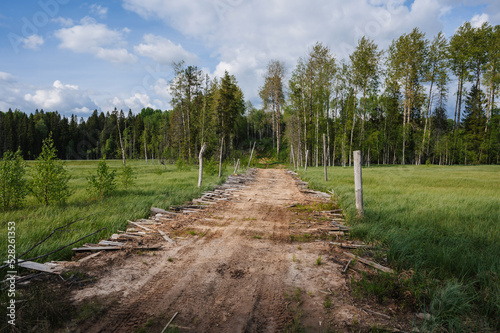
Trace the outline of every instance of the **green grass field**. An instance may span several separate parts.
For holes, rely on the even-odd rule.
[[[204,191],[216,185],[219,181],[217,175],[204,175],[203,185],[201,189],[197,188],[198,176],[197,167],[192,166],[190,171],[177,171],[176,166],[172,165],[163,166],[151,160],[148,165],[143,161],[128,161],[128,165],[133,168],[135,177],[134,184],[125,190],[120,182],[121,160],[107,160],[111,170],[117,170],[117,189],[115,193],[108,197],[101,200],[92,200],[86,190],[87,186],[87,177],[96,172],[98,161],[70,161],[64,162],[71,177],[69,184],[71,195],[64,206],[44,206],[39,204],[33,196],[28,195],[25,201],[24,208],[7,212],[0,213],[0,248],[6,253],[0,253],[0,259],[7,259],[7,223],[13,220],[16,224],[16,249],[17,255],[22,253],[51,233],[56,228],[72,221],[93,215],[62,230],[58,231],[45,242],[22,258],[28,259],[51,251],[74,241],[101,228],[107,228],[103,231],[42,260],[42,261],[71,259],[72,253],[71,248],[86,243],[92,243],[108,237],[118,230],[125,230],[128,219],[132,220],[149,216],[151,206],[167,208],[173,205],[179,205],[199,196]],[[30,171],[28,166],[28,176]]]
[[[430,291],[432,295],[426,310],[431,312],[437,301],[447,302],[438,298],[455,297],[454,304],[463,304],[456,314],[452,308],[453,316],[471,316],[476,313],[491,319],[490,324],[497,327],[500,316],[500,166],[447,167],[433,166],[391,166],[363,168],[363,187],[365,218],[361,221],[357,220],[355,209],[353,168],[328,167],[329,182],[324,183],[323,168],[309,168],[305,173],[302,169],[299,174],[313,188],[321,190],[334,190],[353,228],[352,236],[369,241],[381,241],[388,249],[387,256],[392,265],[402,270],[413,269],[429,283],[435,278],[441,286]],[[454,290],[461,295],[447,295]]]

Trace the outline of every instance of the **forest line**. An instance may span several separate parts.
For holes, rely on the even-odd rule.
[[[362,150],[366,164],[500,164],[500,112],[495,102],[500,81],[500,26],[490,26],[487,22],[477,29],[466,21],[448,40],[441,32],[430,40],[417,28],[395,39],[387,50],[381,50],[373,40],[363,37],[347,60],[337,60],[328,46],[317,42],[305,56],[299,59],[294,69],[287,76],[287,65],[278,60],[270,60],[259,93],[263,105],[260,110],[245,100],[236,78],[227,72],[222,78],[211,78],[195,66],[174,65],[175,77],[170,84],[171,110],[154,110],[146,107],[136,114],[116,109],[105,113],[95,110],[86,120],[73,115],[68,119],[57,112],[36,111],[29,115],[19,110],[0,112],[0,155],[20,149],[25,159],[34,159],[40,154],[42,140],[51,133],[60,159],[82,159],[117,158],[173,160],[183,159],[194,163],[203,143],[207,143],[206,157],[217,158],[223,141],[223,157],[232,159],[248,153],[251,142],[257,140],[259,151],[282,161],[295,161],[297,166],[305,164],[307,158],[309,165],[321,165],[323,160],[322,134],[326,135],[328,165],[351,165],[352,150]],[[453,119],[448,119],[447,100],[452,97],[454,106]],[[457,88],[449,87],[452,79],[457,81]]]

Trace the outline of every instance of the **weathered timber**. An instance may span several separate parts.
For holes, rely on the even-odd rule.
[[[350,258],[355,259],[360,262],[366,265],[374,268],[384,272],[390,273],[394,273],[394,270],[391,269],[383,266],[372,261],[364,258],[360,257],[348,252],[344,252],[344,254],[348,256]]]
[[[118,246],[108,246],[106,247],[87,247],[73,248],[72,250],[75,252],[96,251],[113,251],[126,249],[139,250],[157,250],[161,249],[161,246],[136,246],[132,247]]]

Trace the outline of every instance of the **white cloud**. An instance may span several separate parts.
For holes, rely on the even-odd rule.
[[[0,72],[0,80],[8,82],[10,82],[14,81],[14,76],[13,78],[12,74],[4,72]]]
[[[387,48],[393,39],[418,27],[431,37],[444,28],[440,18],[446,10],[444,4],[447,0],[415,0],[409,8],[403,0],[359,0],[348,2],[340,0],[325,1],[319,0],[304,1],[300,0],[232,0],[198,1],[172,0],[167,2],[158,0],[123,0],[124,8],[135,12],[145,18],[159,18],[188,38],[202,41],[219,63],[213,74],[222,75],[226,69],[237,78],[247,98],[258,99],[257,87],[262,85],[262,73],[270,59],[277,59],[285,62],[291,71],[295,66],[298,58],[305,55],[313,44],[318,41],[328,45],[338,58],[346,58],[363,35],[375,40],[381,49]]]
[[[163,99],[169,103],[171,101],[170,84],[164,79],[158,79],[153,87],[153,89],[158,96],[162,97]]]
[[[132,63],[136,61],[137,57],[129,52],[125,49],[126,43],[122,32],[110,29],[104,24],[98,23],[92,18],[87,17],[82,19],[80,25],[76,25],[70,28],[63,28],[55,31],[55,36],[61,40],[59,47],[64,49],[68,49],[78,53],[90,53],[99,58],[117,63]]]
[[[475,28],[480,28],[484,23],[489,22],[489,15],[484,13],[480,15],[478,14],[472,17],[471,21],[470,19],[471,25]]]
[[[40,46],[44,44],[44,40],[43,37],[35,34],[23,39],[23,47],[27,49],[31,49],[35,50],[39,49]]]
[[[90,98],[86,92],[81,90],[76,85],[64,84],[57,79],[50,88],[40,89],[36,90],[33,94],[25,94],[24,99],[27,102],[34,108],[43,109],[47,111],[53,111],[57,110],[62,112],[66,112],[70,111],[73,112],[93,109],[97,108],[95,104]]]
[[[74,25],[74,24],[73,20],[69,18],[58,17],[56,18],[51,20],[51,21],[59,24],[64,27],[70,27]]]
[[[105,18],[107,14],[108,10],[108,8],[107,7],[103,7],[100,5],[96,4],[92,4],[90,7],[90,13],[94,14],[100,17],[101,18]]]
[[[150,34],[143,35],[143,42],[133,47],[135,51],[139,55],[151,58],[161,64],[169,64],[183,60],[184,60],[188,63],[196,62],[197,56],[187,51],[179,44],[175,44],[171,41],[163,37]]]

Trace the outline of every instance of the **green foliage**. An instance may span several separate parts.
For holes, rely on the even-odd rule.
[[[414,277],[409,282],[381,281],[367,279],[365,287],[382,302],[388,290],[399,295],[401,289],[411,291],[414,299],[421,307],[428,306],[432,300],[439,295],[440,285],[447,285],[448,281],[460,284],[465,303],[472,302],[471,315],[477,316],[492,327],[498,327],[500,315],[500,290],[498,277],[500,273],[500,222],[500,191],[499,166],[449,167],[432,166],[426,167],[407,166],[403,167],[372,167],[363,169],[363,176],[365,219],[356,221],[352,168],[329,168],[329,182],[324,182],[322,168],[311,168],[305,173],[301,171],[301,175],[311,188],[325,191],[333,188],[339,199],[339,203],[352,227],[350,236],[368,241],[378,241],[388,248],[387,259],[393,267],[415,271]],[[410,299],[406,299],[408,306],[413,306]],[[463,323],[466,318],[462,316],[459,320]]]
[[[87,178],[88,182],[88,186],[87,189],[91,196],[101,199],[109,195],[114,191],[116,187],[116,183],[115,179],[116,175],[116,171],[114,170],[110,171],[105,158],[99,160],[97,168],[97,175],[91,175]]]
[[[56,151],[52,137],[50,136],[43,141],[42,151],[35,163],[33,167],[33,172],[31,182],[31,191],[38,201],[46,205],[57,203],[65,203],[70,194],[68,187],[69,176],[63,162],[57,158]]]
[[[20,208],[27,193],[27,183],[24,177],[25,173],[26,164],[21,155],[19,149],[16,153],[8,152],[5,153],[3,159],[0,160],[0,205],[4,211],[13,208]]]
[[[219,165],[217,160],[213,159],[206,159],[203,164],[203,168],[204,174],[212,176],[218,175],[218,169]]]
[[[126,189],[130,186],[134,185],[136,177],[134,173],[133,168],[129,165],[123,167],[120,176],[123,187]]]
[[[190,200],[200,197],[202,192],[212,189],[220,180],[215,176],[206,176],[202,188],[197,188],[198,170],[180,173],[175,171],[175,165],[166,165],[166,171],[160,177],[154,173],[155,165],[141,161],[126,161],[133,169],[136,177],[134,188],[100,200],[89,200],[89,195],[86,189],[88,184],[88,176],[95,173],[99,161],[67,161],[66,167],[71,178],[68,183],[71,194],[65,206],[55,205],[44,206],[33,195],[27,195],[22,209],[0,212],[0,221],[15,221],[19,230],[29,230],[29,232],[17,233],[17,242],[16,249],[18,253],[22,253],[52,232],[56,228],[75,220],[86,218],[66,229],[55,234],[45,242],[30,252],[33,257],[50,252],[75,241],[102,228],[107,228],[103,231],[77,243],[73,247],[78,247],[85,243],[96,243],[125,228],[128,220],[140,219],[149,216],[151,206],[166,208],[172,206],[181,205]],[[68,260],[74,255],[70,247],[51,255],[44,260]],[[122,166],[121,160],[107,160],[110,169],[119,170]],[[0,249],[6,249],[8,238],[0,233]],[[36,161],[27,161],[30,170]],[[6,252],[0,259],[7,260]]]
[[[190,171],[190,167],[183,158],[178,158],[176,162],[176,170],[180,172]]]

